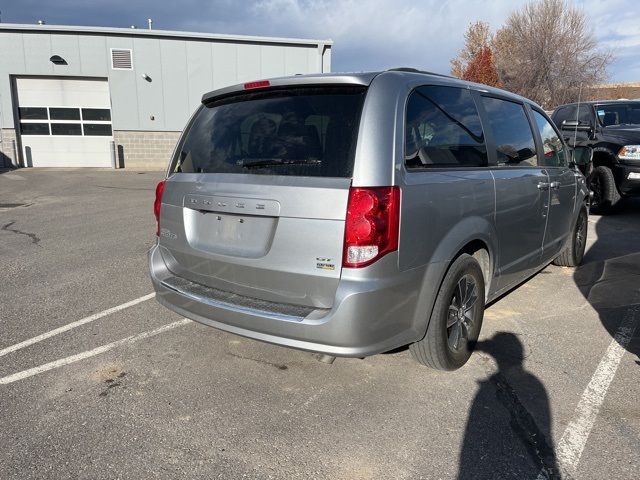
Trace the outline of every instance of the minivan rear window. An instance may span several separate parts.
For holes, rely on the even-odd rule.
[[[366,88],[357,86],[332,86],[328,87],[303,87],[276,89],[253,93],[244,93],[203,105],[196,114],[176,150],[171,169],[175,173],[232,173],[272,175],[339,177],[352,177],[357,132]]]

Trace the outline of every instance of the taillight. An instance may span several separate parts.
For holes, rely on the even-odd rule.
[[[369,265],[388,253],[398,249],[400,200],[400,190],[399,187],[350,187],[346,219],[343,261],[343,267],[352,268],[363,267]]]
[[[156,220],[156,235],[159,236],[160,230],[160,215],[162,199],[163,194],[165,186],[165,180],[161,180],[156,187],[156,192],[154,204],[154,213]]]

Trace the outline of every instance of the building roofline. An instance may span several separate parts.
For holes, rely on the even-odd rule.
[[[315,39],[287,38],[281,37],[268,37],[222,34],[181,31],[142,29],[88,26],[16,24],[0,23],[0,31],[12,31],[34,33],[62,33],[118,36],[141,37],[154,37],[159,38],[205,40],[250,43],[283,44],[287,44],[331,47],[334,42],[330,39],[319,40]]]

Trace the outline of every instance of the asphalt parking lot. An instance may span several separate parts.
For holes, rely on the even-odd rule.
[[[162,173],[31,169],[0,174],[0,478],[107,478],[325,478],[332,479],[429,478],[544,478],[543,471],[559,470],[564,478],[637,478],[640,464],[640,203],[630,203],[617,216],[590,217],[589,243],[584,265],[578,269],[549,267],[487,309],[479,350],[465,367],[454,373],[438,373],[414,363],[406,350],[363,359],[337,359],[332,366],[317,362],[310,354],[251,341],[182,319],[156,303],[147,274],[146,251],[154,241],[153,190]]]

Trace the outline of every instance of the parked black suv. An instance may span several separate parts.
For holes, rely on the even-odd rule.
[[[560,129],[565,140],[572,146],[589,146],[593,148],[593,163],[585,172],[593,194],[591,210],[597,213],[608,213],[622,197],[640,195],[640,101],[617,101],[594,101],[563,105],[556,108],[552,115],[552,119]]]

